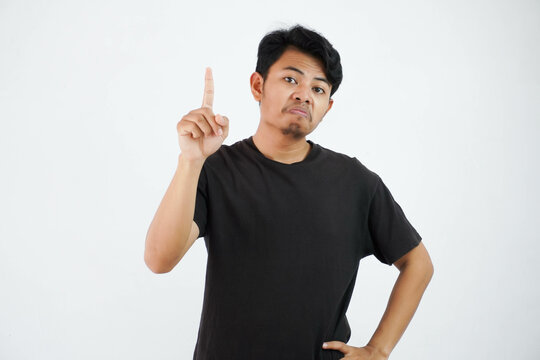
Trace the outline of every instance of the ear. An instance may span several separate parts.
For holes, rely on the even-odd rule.
[[[329,99],[329,103],[324,115],[323,114],[323,118],[332,107],[334,101],[333,99]],[[322,119],[321,120],[322,122]]]
[[[253,95],[253,96],[256,101],[260,102],[262,97],[262,90],[264,81],[262,76],[259,72],[255,72],[251,75],[250,80],[251,91]]]

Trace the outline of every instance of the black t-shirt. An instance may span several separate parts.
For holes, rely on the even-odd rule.
[[[337,340],[347,343],[352,333],[345,314],[354,289],[360,259],[373,253],[380,262],[390,265],[420,243],[421,237],[405,217],[404,213],[378,175],[367,168],[357,159],[325,148],[307,139],[312,148],[304,160],[290,164],[279,163],[264,156],[249,137],[232,145],[223,145],[205,161],[199,178],[194,219],[200,230],[199,237],[204,237],[208,255],[203,306],[194,359],[199,360],[247,359],[266,360],[328,360],[342,358],[342,352],[322,349],[323,342]]]

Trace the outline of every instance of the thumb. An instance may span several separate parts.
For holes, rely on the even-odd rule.
[[[216,115],[216,120],[219,124],[219,125],[223,126],[227,126],[229,122],[227,117],[219,114]]]
[[[223,130],[223,134],[222,134],[224,139],[228,136],[229,128],[229,121],[227,117],[219,114],[218,115],[217,113],[215,118],[217,123],[221,126]]]
[[[325,342],[324,342],[322,347],[325,349],[329,349],[342,350],[347,346],[346,344],[340,341],[327,341]],[[343,350],[342,352],[344,352]]]

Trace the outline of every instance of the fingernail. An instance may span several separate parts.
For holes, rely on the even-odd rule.
[[[223,133],[222,129],[220,128],[218,128],[218,135],[222,135]]]
[[[327,343],[323,343],[323,347],[326,348],[328,346]]]

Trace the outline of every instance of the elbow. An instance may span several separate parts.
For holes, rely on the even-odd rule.
[[[427,257],[418,260],[417,264],[416,264],[419,270],[423,272],[426,276],[427,277],[431,279],[434,273],[434,267],[432,262],[428,255]]]
[[[430,260],[426,262],[423,267],[426,281],[426,285],[430,283],[434,273],[434,267],[431,261],[432,260]]]
[[[174,267],[175,266],[171,266],[164,261],[160,259],[156,256],[152,256],[149,252],[150,251],[145,251],[144,257],[144,261],[146,265],[153,273],[157,274],[161,274],[170,272]]]
[[[158,274],[162,274],[170,272],[173,269],[171,268],[170,268],[158,265],[153,265],[146,263],[147,266],[153,273]]]
[[[424,261],[425,265],[426,271],[429,275],[430,279],[433,276],[434,272],[434,266],[429,255],[428,255]]]

